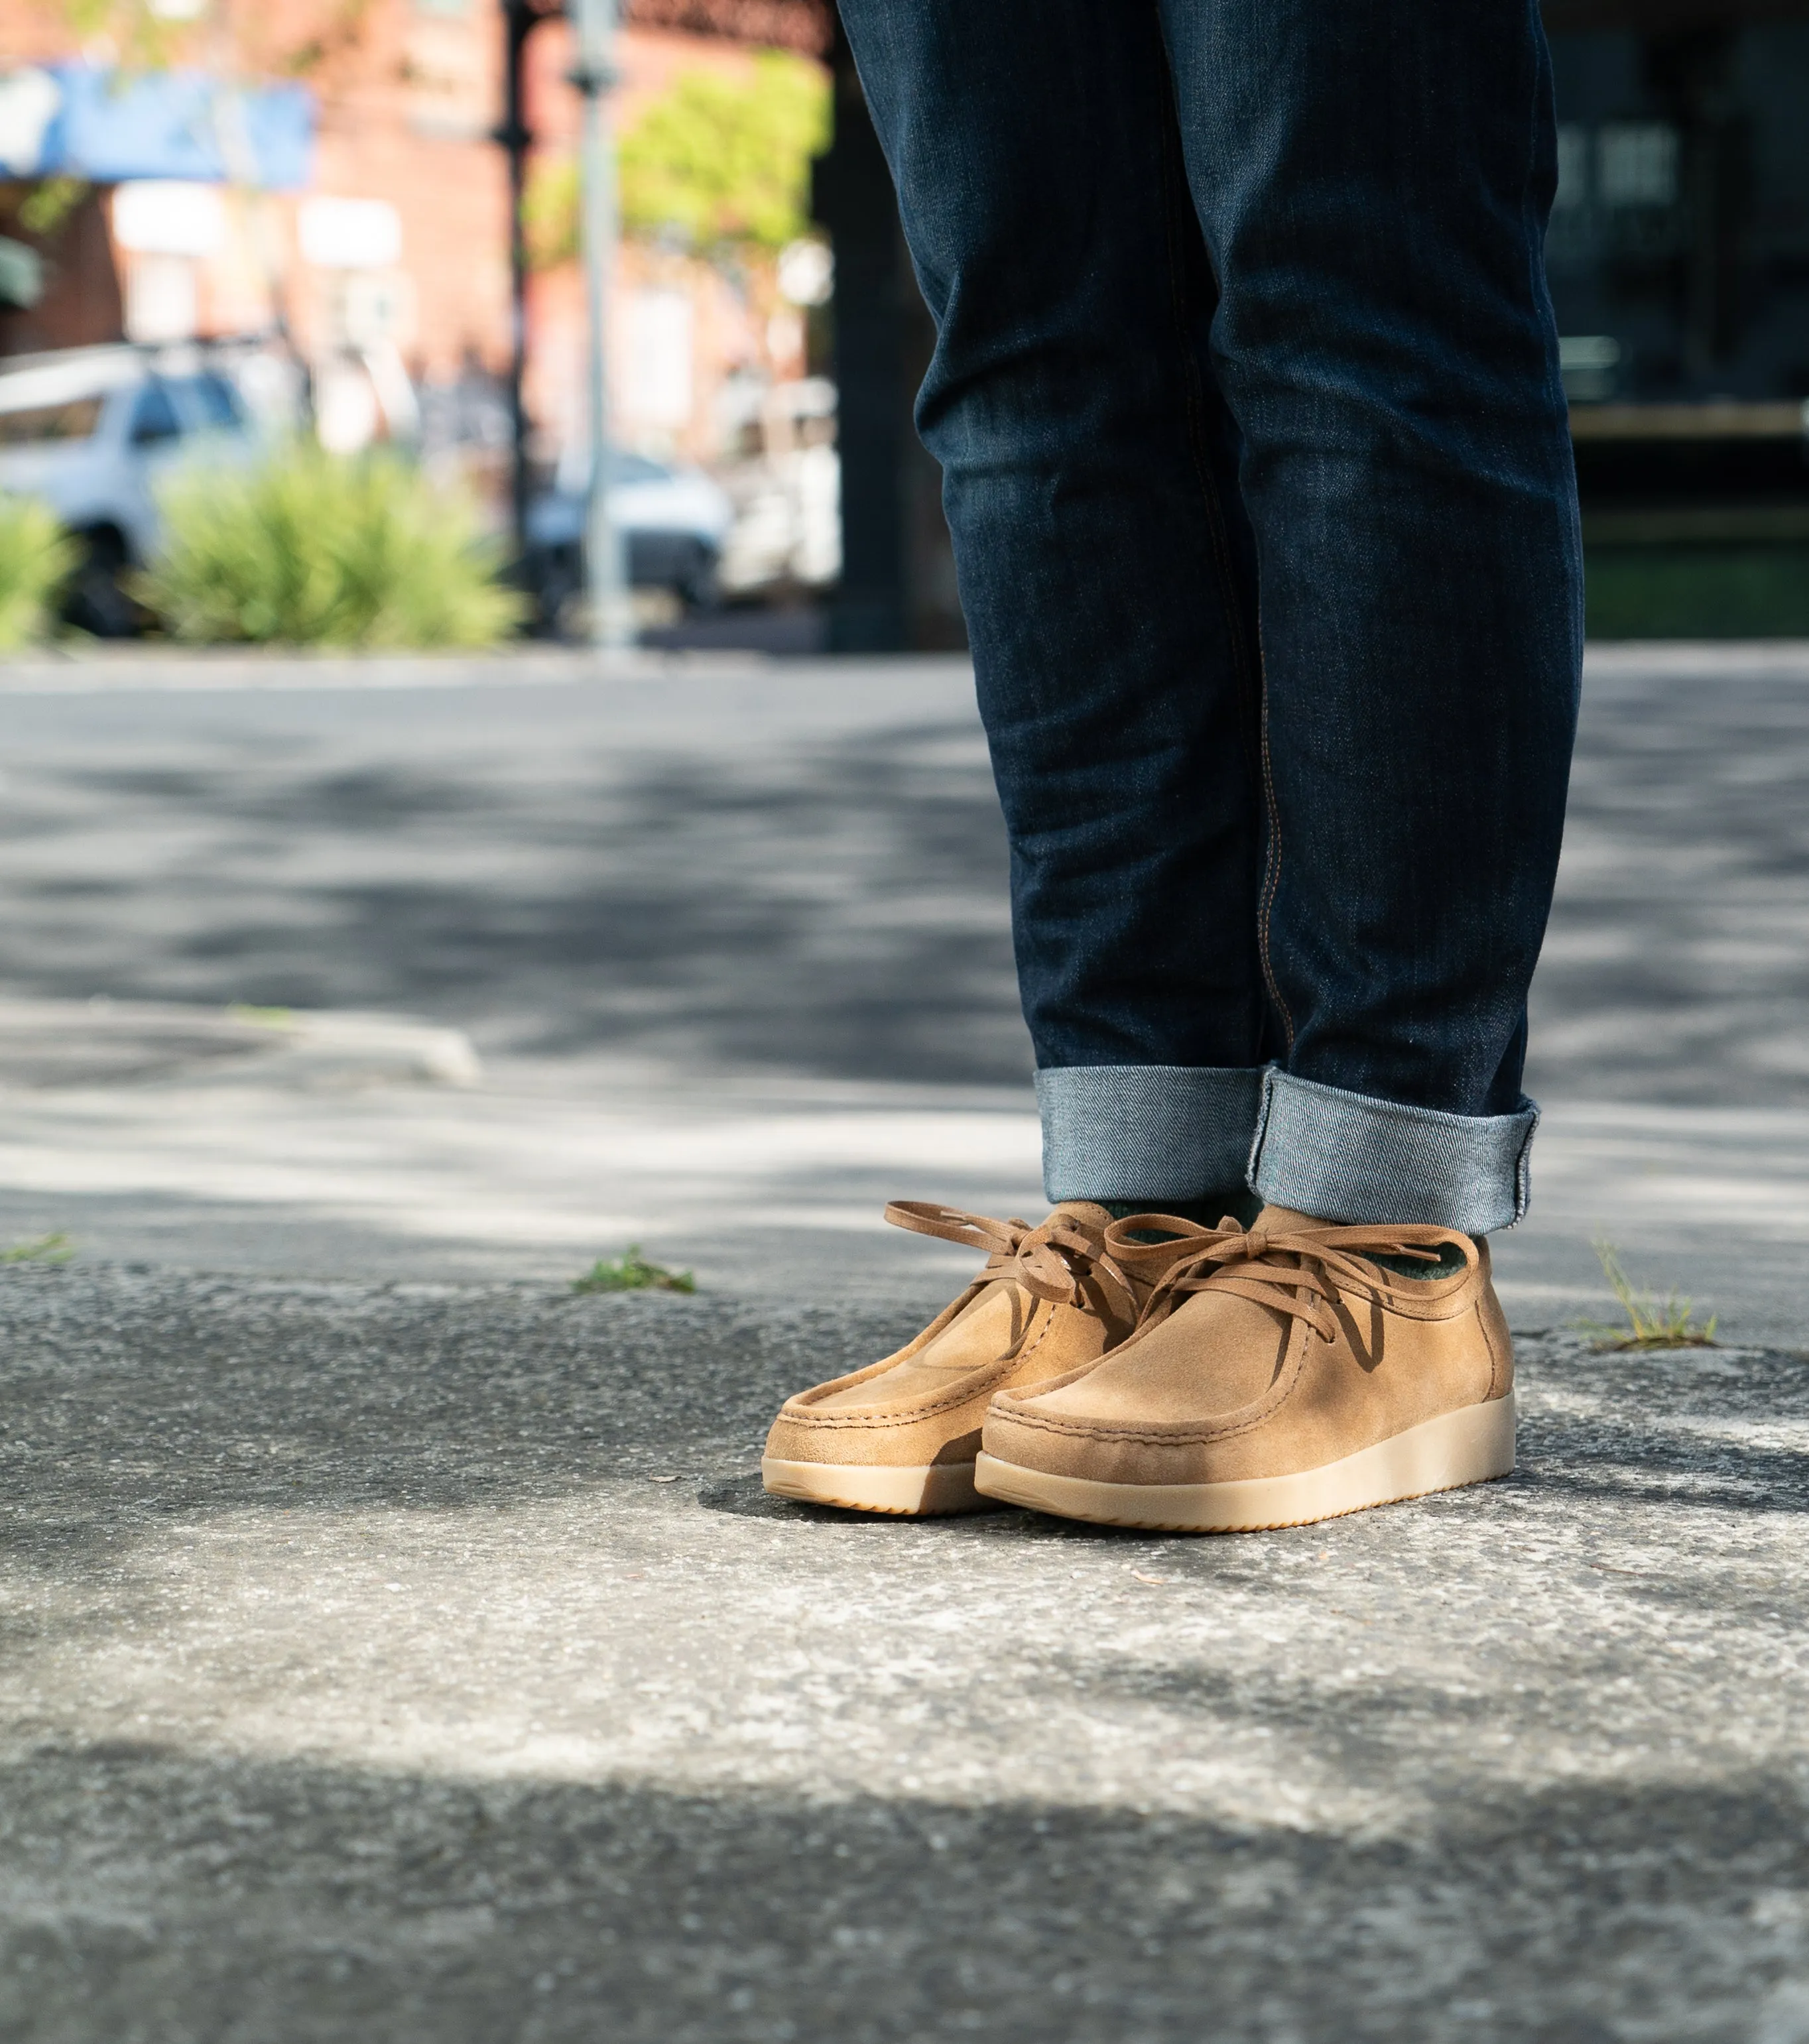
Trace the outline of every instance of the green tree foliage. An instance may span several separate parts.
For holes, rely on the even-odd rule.
[[[268,642],[370,647],[477,647],[496,643],[519,624],[523,601],[498,582],[501,551],[482,538],[471,506],[395,459],[382,454],[346,459],[297,442],[242,475],[196,472],[175,478],[164,496],[166,537],[159,559],[136,582],[135,593],[174,637],[195,643]]]
[[[0,650],[13,650],[47,636],[55,624],[57,601],[64,584],[79,562],[80,550],[47,507],[30,500],[0,497]]]
[[[621,144],[620,167],[623,222],[628,232],[649,236],[675,232],[699,249],[747,242],[774,252],[806,230],[810,159],[827,143],[829,86],[821,69],[800,57],[772,51],[756,57],[751,77],[740,79],[702,70],[680,75],[668,94],[652,106]]]
[[[79,49],[99,45],[111,52],[111,60],[129,74],[165,70],[183,63],[198,63],[217,76],[245,80],[276,75],[314,79],[362,48],[375,0],[298,0],[275,9],[250,0],[211,0],[198,10],[168,6],[166,0],[29,0],[27,11],[56,23]]]
[[[18,223],[29,232],[46,240],[55,237],[69,217],[89,195],[93,187],[83,179],[60,174],[33,184],[17,207]]]
[[[668,91],[651,104],[618,144],[618,169],[622,225],[628,234],[647,240],[668,239],[706,256],[756,250],[771,254],[807,231],[810,160],[827,144],[829,119],[829,86],[820,67],[795,55],[767,51],[754,58],[751,75],[741,78],[703,68],[682,73]],[[579,175],[575,160],[562,157],[537,167],[526,198],[527,225],[536,263],[547,267],[574,258],[579,245]]]
[[[173,21],[152,0],[40,0],[29,11],[59,23],[78,49],[97,45],[111,51],[113,60],[129,72],[163,68],[171,62],[187,24]]]
[[[581,229],[579,168],[575,159],[563,156],[538,159],[531,167],[522,202],[522,216],[531,267],[537,270],[550,270],[575,259],[579,252]]]

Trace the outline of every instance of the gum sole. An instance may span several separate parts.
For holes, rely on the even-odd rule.
[[[1303,1524],[1505,1476],[1515,1468],[1515,1399],[1509,1396],[1443,1416],[1318,1469],[1272,1477],[1195,1485],[1145,1485],[1112,1483],[1045,1473],[980,1454],[976,1468],[976,1486],[987,1496],[1059,1516],[1098,1523],[1198,1533],[1261,1530]]]
[[[972,1462],[903,1467],[831,1465],[762,1458],[762,1483],[770,1493],[812,1503],[895,1516],[941,1516],[995,1508],[993,1500],[976,1493]]]

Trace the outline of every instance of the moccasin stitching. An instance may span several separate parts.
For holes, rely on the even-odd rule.
[[[1039,1412],[1013,1412],[1014,1423],[1028,1427],[1041,1427],[1043,1433],[1061,1433],[1073,1441],[1137,1441],[1146,1447],[1208,1447],[1217,1441],[1233,1441],[1244,1433],[1253,1433],[1270,1416],[1268,1412],[1234,1427],[1219,1427],[1209,1433],[1153,1433],[1145,1427],[1091,1427],[1046,1419]]]
[[[779,1418],[807,1425],[830,1427],[897,1426],[914,1424],[923,1419],[936,1417],[975,1400],[989,1397],[992,1394],[983,1383],[950,1392],[937,1400],[885,1412],[832,1413],[791,1409],[790,1400],[780,1408]]]
[[[997,1396],[1006,1387],[994,1386],[990,1391],[983,1380],[978,1385],[945,1394],[941,1399],[885,1413],[822,1414],[803,1407],[795,1410],[790,1400],[781,1408],[780,1416],[807,1424],[830,1427],[895,1426],[935,1417],[972,1399]],[[1027,1347],[988,1366],[974,1366],[976,1374],[990,1369],[1007,1376],[1014,1373],[1045,1339],[1055,1324],[1053,1309],[1041,1331]],[[857,1380],[867,1373],[861,1372],[793,1397],[801,1399],[820,1397]],[[1022,1388],[1026,1391],[1042,1392],[1096,1366],[1091,1362],[1060,1377]],[[876,1376],[880,1373],[881,1366],[869,1366]]]
[[[903,1348],[872,1363],[816,1385],[790,1397],[780,1410],[801,1417],[805,1401],[822,1400],[864,1381],[873,1381],[917,1357],[970,1301],[981,1288],[973,1286]]]
[[[1001,1418],[1008,1424],[1022,1424],[1076,1439],[1132,1441],[1157,1447],[1165,1445],[1195,1447],[1234,1439],[1252,1431],[1272,1419],[1298,1389],[1304,1373],[1304,1355],[1290,1371],[1284,1367],[1284,1375],[1259,1400],[1223,1424],[1204,1429],[1172,1430],[1109,1424],[1037,1413],[1021,1406],[1002,1412]]]
[[[1136,1441],[1153,1446],[1168,1445],[1195,1446],[1234,1439],[1255,1430],[1271,1418],[1284,1400],[1278,1400],[1275,1406],[1228,1425],[1207,1430],[1170,1431],[1073,1421],[1023,1412],[1010,1414],[1010,1424],[1022,1424],[1078,1439]]]
[[[1080,1439],[1139,1439],[1158,1445],[1167,1441],[1189,1446],[1236,1438],[1272,1420],[1299,1388],[1306,1372],[1309,1335],[1298,1322],[1281,1356],[1276,1380],[1257,1398],[1229,1415],[1225,1422],[1202,1431],[1176,1432],[1164,1429],[1140,1429],[1039,1414],[1022,1408],[1009,1413],[1009,1420]]]
[[[1128,1441],[1155,1447],[1203,1446],[1236,1438],[1252,1431],[1272,1415],[1267,1413],[1240,1422],[1237,1425],[1208,1431],[1153,1431],[1127,1427],[1076,1424],[1026,1412],[1010,1415],[1010,1424],[1026,1425],[1080,1440]],[[1496,1402],[1507,1393],[1505,1390],[1497,1397],[1475,1402],[1485,1404]]]

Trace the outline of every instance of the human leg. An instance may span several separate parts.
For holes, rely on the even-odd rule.
[[[1337,21],[1303,4],[1168,2],[1179,143],[1221,293],[1203,371],[1199,250],[1161,209],[1175,351],[1153,341],[1148,258],[1149,206],[1177,129],[1119,117],[1150,102],[1149,46],[1117,24],[1102,62],[1095,23],[1062,19],[1019,66],[1003,59],[999,17],[877,9],[856,36],[941,342],[919,405],[924,436],[940,459],[1013,855],[1014,922],[1053,1177],[1079,1160],[1094,1198],[1134,1197],[1222,1155],[1275,1021],[1282,1055],[1264,1082],[1253,1176],[1271,1203],[1250,1235],[1179,1235],[1187,1281],[1101,1361],[1052,1387],[1003,1387],[988,1418],[979,1489],[1067,1509],[1023,1488],[1053,1454],[1087,1483],[1134,1493],[1091,1514],[1146,1524],[1218,1524],[1223,1458],[1281,1461],[1249,1481],[1305,1481],[1300,1517],[1499,1473],[1511,1449],[1511,1359],[1480,1253],[1448,1241],[1465,1267],[1435,1293],[1391,1281],[1385,1265],[1426,1247],[1403,1221],[1479,1234],[1518,1215],[1534,1114],[1519,1092],[1526,987],[1549,902],[1575,702],[1577,625],[1575,509],[1538,247],[1551,182],[1549,86],[1536,17],[1436,22],[1403,0]],[[1176,478],[1179,417],[1219,569],[1215,605],[1178,570]],[[1253,545],[1265,655],[1253,742],[1245,626]],[[1109,145],[1103,170],[1026,148],[1023,126]],[[1191,1517],[1161,1517],[1150,1489],[1199,1492]],[[1214,624],[1208,661],[1172,626]],[[1260,820],[1268,836],[1260,889],[1249,886]],[[1328,1229],[1327,1220],[1388,1220],[1392,1229]],[[1239,711],[1236,774],[1222,727]],[[1143,171],[1118,194],[1112,164]]]
[[[1058,1208],[1041,1227],[899,1208],[894,1217],[994,1250],[983,1278],[903,1351],[788,1399],[768,1438],[767,1486],[789,1496],[910,1514],[971,1506],[980,1426],[995,1392],[1041,1385],[1097,1360],[1130,1334],[1146,1292],[1103,1248],[1110,1201],[1181,1203],[1239,1197],[1257,1108],[1265,1021],[1253,919],[1260,851],[1252,553],[1236,502],[1230,421],[1203,370],[1212,283],[1189,201],[1155,15],[1106,13],[1072,0],[1015,0],[979,10],[956,0],[845,0],[843,13],[900,192],[903,220],[940,338],[918,407],[922,435],[940,461],[984,717],[1011,842],[1014,940],[1045,1110],[1046,1180]]]
[[[1260,562],[1264,793],[1270,833],[1257,914],[1258,945],[1282,1043],[1265,1086],[1252,1168],[1257,1189],[1279,1204],[1350,1221],[1434,1222],[1481,1233],[1523,1211],[1534,1112],[1521,1092],[1527,988],[1542,938],[1559,851],[1580,663],[1580,567],[1572,467],[1541,249],[1556,166],[1549,61],[1534,0],[1488,8],[1438,8],[1407,0],[1328,10],[1312,0],[1161,0],[1191,190],[1221,287],[1211,336],[1213,368],[1242,437],[1239,483]]]
[[[1512,1352],[1479,1236],[1519,1216],[1535,1112],[1521,1093],[1526,994],[1555,879],[1581,647],[1574,485],[1540,250],[1554,156],[1549,69],[1534,7],[1438,10],[1406,0],[1330,10],[1303,0],[1162,0],[1191,190],[1222,290],[1212,334],[1214,371],[1242,436],[1239,485],[1257,544],[1263,663],[1263,790],[1269,833],[1257,927],[1282,1050],[1264,1081],[1251,1176],[1267,1203],[1250,1231],[1205,1231],[1146,1216],[1108,1231],[1107,1251],[1168,1266],[1130,1340],[1064,1384],[1003,1393],[990,1407],[976,1479],[982,1493],[1072,1516],[1193,1531],[1299,1523],[1504,1473],[1514,1460]]]
[[[1214,287],[1186,186],[1166,62],[1154,12],[1018,0],[978,9],[955,0],[849,0],[841,10],[899,192],[903,221],[939,339],[917,408],[922,435],[939,461],[984,719],[1010,839],[1014,939],[1045,1118],[1047,1189],[1052,1198],[1164,1203],[1205,1201],[1241,1187],[1268,1038],[1255,924],[1261,844],[1253,552],[1236,494],[1234,432],[1204,364]]]

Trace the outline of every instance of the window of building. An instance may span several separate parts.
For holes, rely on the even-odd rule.
[[[1676,203],[1678,187],[1678,138],[1676,129],[1666,124],[1643,122],[1605,124],[1599,133],[1596,171],[1599,198],[1606,206],[1668,207]]]

